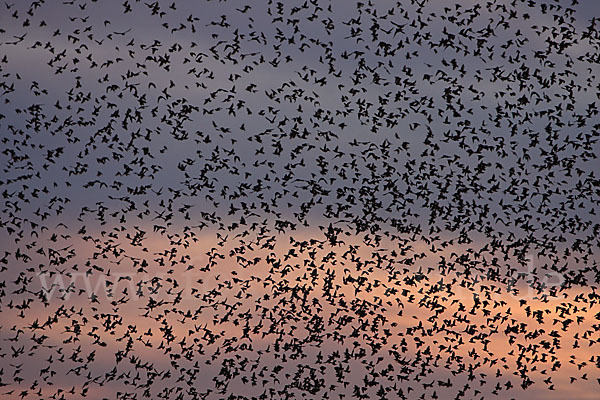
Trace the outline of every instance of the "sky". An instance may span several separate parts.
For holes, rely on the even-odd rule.
[[[600,90],[598,7],[593,1],[279,1],[73,1],[8,2],[0,5],[0,187],[3,205],[0,209],[0,398],[42,399],[353,398],[595,398],[600,382],[598,262],[600,222],[598,94]]]

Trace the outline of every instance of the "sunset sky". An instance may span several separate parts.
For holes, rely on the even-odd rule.
[[[0,398],[5,399],[297,399],[432,399],[597,399],[600,387],[599,152],[600,7],[593,1],[309,1],[75,1],[10,2],[0,5],[0,187],[3,205],[0,209]]]

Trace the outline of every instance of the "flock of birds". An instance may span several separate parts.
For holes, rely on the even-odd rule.
[[[579,5],[577,0],[395,1],[171,1],[21,0],[0,5],[0,175],[2,248],[0,252],[0,398],[42,399],[418,399],[551,398],[594,398],[600,388],[600,306],[598,255],[600,247],[599,115],[600,33],[593,2]]]

